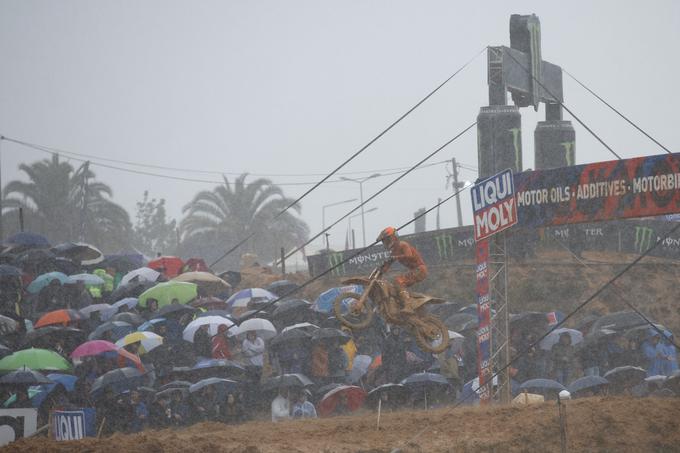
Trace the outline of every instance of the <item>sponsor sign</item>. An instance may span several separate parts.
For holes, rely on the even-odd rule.
[[[518,222],[512,171],[508,169],[476,184],[471,190],[473,213],[474,237],[477,242],[509,228]]]
[[[545,170],[531,171],[515,174],[516,201],[520,226],[535,227],[640,217],[649,217],[680,213],[680,154],[676,153],[610,161]]]
[[[479,325],[477,332],[477,359],[478,367],[480,404],[487,404],[491,399],[491,393],[488,381],[492,375],[493,367],[491,360],[491,319],[489,275],[489,244],[487,240],[477,241],[476,248],[476,281],[477,309]]]
[[[20,438],[29,436],[36,432],[37,426],[37,409],[0,409],[0,446],[6,445]]]
[[[89,408],[65,411],[60,410],[51,412],[51,436],[54,440],[59,441],[79,440],[85,437],[92,437],[96,436],[96,414],[95,409]]]

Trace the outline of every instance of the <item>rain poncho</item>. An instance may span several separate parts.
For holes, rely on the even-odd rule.
[[[664,362],[661,358],[663,346],[661,342],[654,344],[652,341],[648,340],[642,344],[642,350],[647,361],[647,376],[653,376],[663,374],[664,368]]]
[[[659,348],[663,358],[663,375],[669,376],[678,370],[678,354],[677,349],[674,345],[669,339],[664,339],[664,341],[660,342],[657,348]]]
[[[260,337],[256,337],[254,341],[251,341],[247,338],[243,340],[242,345],[242,353],[247,359],[251,365],[262,367],[263,365],[263,355],[265,348],[264,342]]]

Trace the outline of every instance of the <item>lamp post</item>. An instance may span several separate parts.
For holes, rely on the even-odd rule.
[[[351,234],[352,234],[352,248],[356,248],[354,241],[354,237],[352,233],[352,228],[351,223],[352,218],[362,215],[361,213],[350,216],[348,219],[348,229],[350,233]],[[375,211],[379,208],[377,206],[366,211],[365,212],[364,214],[370,213]]]
[[[356,198],[352,198],[354,199],[350,199],[336,202],[325,205],[322,206],[322,231],[325,231],[326,228],[325,223],[325,212],[326,208],[339,205],[348,203],[353,202],[357,200]],[[326,240],[325,241],[327,245],[328,243],[328,239],[326,236]]]
[[[362,229],[363,247],[367,246],[366,245],[365,222],[365,216],[364,218],[365,213],[363,203],[363,183],[371,179],[381,176],[381,173],[375,173],[371,175],[364,178],[355,179],[344,177],[339,178],[342,180],[358,183],[359,184],[360,194],[361,211],[362,223]]]

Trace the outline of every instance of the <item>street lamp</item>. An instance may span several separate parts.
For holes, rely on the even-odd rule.
[[[357,200],[355,197],[354,199],[350,199],[336,202],[325,205],[322,206],[322,231],[326,231],[325,220],[325,211],[327,207],[330,207],[348,203],[353,202]],[[328,239],[326,237],[326,244],[328,243]]]
[[[356,248],[354,241],[354,237],[353,230],[351,224],[351,220],[356,217],[362,215],[361,213],[350,216],[348,219],[348,229],[350,233],[352,236],[352,248]],[[375,211],[378,210],[378,207],[374,207],[364,212],[367,214]]]
[[[379,173],[375,173],[371,175],[364,178],[355,179],[344,177],[339,178],[342,180],[358,183],[360,190],[361,215],[362,219],[362,229],[363,247],[367,246],[366,245],[365,222],[364,214],[365,214],[363,203],[364,203],[363,196],[363,183],[370,179],[375,178],[382,175]]]

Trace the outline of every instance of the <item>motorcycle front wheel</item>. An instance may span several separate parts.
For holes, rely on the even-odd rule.
[[[353,329],[362,329],[368,327],[372,322],[374,315],[373,307],[371,301],[367,298],[363,308],[360,312],[356,312],[353,310],[354,306],[360,299],[362,295],[352,292],[346,292],[338,295],[334,301],[333,307],[336,318],[341,321],[342,324]],[[349,305],[347,311],[343,310],[343,301],[346,299],[354,299]]]
[[[432,315],[426,315],[419,320],[418,325],[414,326],[414,336],[417,344],[422,350],[437,354],[446,350],[449,345],[449,340],[448,329],[440,319]]]

